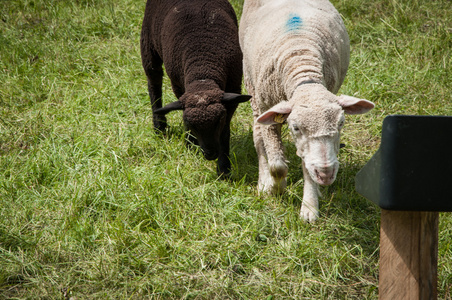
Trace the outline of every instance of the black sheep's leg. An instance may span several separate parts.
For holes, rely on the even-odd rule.
[[[148,80],[148,89],[152,107],[153,115],[153,122],[155,130],[164,131],[168,122],[164,114],[155,114],[154,111],[162,107],[162,81],[163,77],[162,60],[157,55],[153,55],[150,59],[150,63],[146,66],[145,70]]]
[[[218,158],[217,163],[217,174],[222,177],[226,177],[230,174],[231,168],[231,164],[229,156],[230,138],[230,122],[227,122],[223,131],[220,138],[220,149]]]

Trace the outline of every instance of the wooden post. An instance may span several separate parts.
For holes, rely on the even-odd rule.
[[[424,300],[437,299],[437,272],[438,250],[438,228],[439,212],[401,211],[392,211],[381,209],[380,259],[379,300],[399,299],[408,300]]]

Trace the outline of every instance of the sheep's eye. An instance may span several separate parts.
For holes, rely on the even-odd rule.
[[[294,132],[299,132],[300,130],[298,126],[297,125],[293,125],[292,127]]]
[[[344,126],[344,122],[345,121],[341,120],[338,125],[339,125],[339,128],[342,128]]]

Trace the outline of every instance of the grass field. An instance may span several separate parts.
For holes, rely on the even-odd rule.
[[[354,176],[378,148],[382,121],[388,114],[452,115],[451,81],[452,5],[450,0],[423,1],[413,0],[332,0],[343,16],[351,41],[351,62],[347,78],[339,93],[357,95],[375,102],[377,107],[367,115],[348,117],[342,139],[346,146],[340,153],[341,168],[334,185],[322,189],[321,218],[314,224],[306,224],[298,218],[303,185],[300,163],[286,131],[286,141],[290,166],[287,192],[282,197],[259,197],[256,190],[257,160],[253,144],[251,109],[247,103],[240,106],[232,122],[232,180],[226,181],[217,179],[214,162],[207,162],[196,149],[185,148],[181,114],[176,112],[168,117],[171,128],[166,136],[155,134],[152,125],[152,114],[139,52],[139,36],[145,1],[125,0],[0,0],[0,299],[378,299],[379,229],[379,209],[354,191]],[[444,213],[440,217],[438,286],[440,299],[452,299],[452,215]],[[164,85],[165,104],[176,99],[166,78]],[[243,0],[231,0],[239,16]]]

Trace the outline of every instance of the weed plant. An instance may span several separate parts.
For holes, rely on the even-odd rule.
[[[180,112],[169,115],[170,128],[166,134],[155,134],[152,125],[152,113],[139,52],[139,37],[145,1],[119,0],[0,0],[0,299],[378,299],[379,229],[379,209],[354,191],[354,176],[379,147],[382,120],[389,114],[452,115],[451,82],[452,6],[450,1],[378,0],[364,3],[358,0],[332,0],[343,16],[351,41],[351,62],[347,78],[340,93],[357,95],[375,102],[377,107],[367,115],[348,117],[341,141],[347,145],[340,153],[341,168],[336,183],[322,190],[321,217],[315,224],[306,224],[298,218],[303,186],[302,172],[288,133],[284,132],[290,166],[287,191],[282,197],[262,197],[256,192],[257,160],[252,139],[252,115],[250,106],[241,104],[232,122],[231,148],[233,168],[231,180],[221,180],[216,177],[215,163],[206,161],[196,148],[187,149]],[[450,299],[452,280],[452,217],[444,212],[440,219],[438,298]],[[176,100],[166,77],[164,84],[164,103]],[[243,0],[230,0],[240,17]]]

